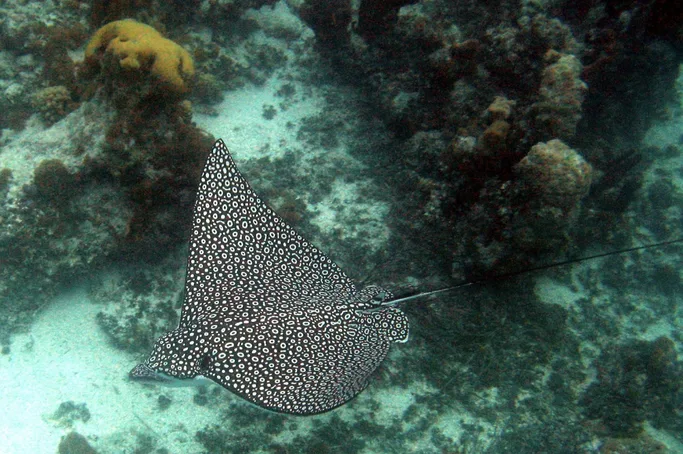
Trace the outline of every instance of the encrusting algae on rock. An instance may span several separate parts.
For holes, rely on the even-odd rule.
[[[185,94],[189,89],[188,83],[194,76],[194,63],[189,53],[178,44],[164,37],[154,28],[131,19],[126,19],[109,23],[100,28],[94,35],[88,44],[85,51],[85,63],[89,66],[97,66],[103,56],[111,56],[118,61],[121,69],[132,71],[147,71],[156,78],[165,90],[170,90],[173,94],[180,95]]]

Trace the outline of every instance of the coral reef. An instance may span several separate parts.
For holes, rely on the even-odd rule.
[[[582,202],[589,192],[593,172],[591,167],[580,154],[558,139],[537,143],[524,155],[516,150],[513,142],[518,136],[518,126],[513,122],[513,103],[503,98],[497,98],[486,111],[485,115],[491,123],[478,138],[457,136],[439,157],[443,168],[452,181],[430,185],[430,203],[423,209],[437,222],[440,217],[452,213],[458,220],[454,230],[454,275],[460,277],[468,273],[481,274],[495,268],[499,273],[521,269],[543,259],[546,253],[558,253],[569,245],[569,234],[575,228]]]
[[[650,126],[666,112],[667,106],[674,102],[674,90],[683,44],[680,9],[670,0],[647,0],[642,7],[628,2],[616,4],[591,17],[590,10],[569,9],[577,14],[586,32],[582,77],[589,87],[577,136],[581,138],[581,145],[587,148],[599,142],[618,152],[627,152],[640,141]]]
[[[104,172],[121,182],[132,205],[133,215],[128,221],[125,233],[119,246],[131,258],[156,261],[166,248],[185,240],[185,233],[189,225],[194,188],[198,180],[202,162],[209,150],[214,139],[193,125],[186,105],[182,103],[165,106],[161,111],[153,104],[119,110],[115,119],[107,128],[103,154],[88,163],[92,172]],[[175,224],[168,219],[176,219]]]
[[[506,4],[494,9],[475,2],[372,2],[337,2],[318,8],[320,1],[297,1],[296,11],[316,32],[316,39],[333,65],[349,80],[361,80],[378,113],[402,144],[401,158],[412,163],[413,183],[407,193],[425,192],[428,224],[453,226],[455,239],[472,245],[464,249],[480,249],[481,243],[496,244],[481,263],[483,268],[499,263],[494,250],[514,249],[513,231],[526,232],[529,245],[538,227],[524,228],[522,219],[531,220],[523,212],[521,175],[513,169],[535,144],[559,139],[579,151],[594,168],[595,195],[603,199],[599,205],[589,200],[585,216],[595,223],[623,212],[639,188],[638,179],[646,167],[637,165],[634,157],[642,154],[633,146],[673,95],[673,82],[680,59],[680,29],[672,20],[657,22],[655,12],[676,16],[670,2],[651,2],[645,10],[624,3],[602,10],[596,5],[575,5],[567,2]],[[443,151],[420,150],[422,156],[412,155],[411,137],[439,133],[454,145]],[[528,252],[565,250],[556,241],[540,242]],[[645,84],[654,79],[653,99],[644,102]],[[471,237],[462,235],[474,218],[480,220]],[[483,225],[496,225],[483,241],[480,234]],[[508,106],[491,106],[491,99],[507,99]],[[571,215],[561,230],[565,235],[573,228]],[[461,268],[457,258],[462,256],[456,245],[454,268]],[[350,26],[349,11],[352,18],[358,15],[358,26]],[[426,228],[425,222],[405,228]],[[618,113],[627,111],[628,122]],[[594,231],[608,232],[613,229],[598,228]],[[320,31],[326,23],[328,35]]]
[[[191,103],[181,100],[189,94],[194,74],[194,63],[189,53],[176,43],[165,38],[152,27],[132,20],[120,20],[105,25],[96,32],[86,47],[83,77],[87,79],[95,70],[99,75],[94,82],[100,89],[92,100],[112,106],[116,112],[115,118],[105,126],[104,153],[87,162],[87,171],[108,174],[119,182],[124,188],[133,208],[133,216],[127,221],[126,230],[118,246],[128,254],[153,261],[164,249],[182,240],[184,230],[166,221],[170,218],[187,218],[180,213],[189,213],[189,193],[197,180],[201,161],[210,148],[213,138],[192,125]],[[206,74],[202,78],[202,96],[217,96],[219,89],[210,75]]]
[[[582,156],[558,139],[554,139],[546,143],[539,143],[533,146],[529,152],[514,168],[515,172],[529,189],[532,196],[542,204],[562,208],[566,214],[576,209],[581,199],[588,194],[591,182],[592,169]]]
[[[68,89],[62,85],[44,88],[35,93],[33,98],[32,105],[46,123],[51,124],[58,121],[76,108],[77,104],[73,102],[72,97]]]
[[[152,78],[147,87],[148,94],[162,95],[168,93],[172,96],[182,96],[188,92],[194,73],[194,63],[189,53],[179,45],[163,36],[152,27],[129,19],[109,23],[97,30],[85,48],[85,64],[89,69],[98,68],[115,75],[123,73],[124,77],[135,80]]]
[[[530,107],[535,114],[533,121],[541,138],[557,138],[565,140],[573,138],[576,132],[576,128],[581,116],[583,100],[588,89],[586,84],[580,79],[583,68],[579,59],[573,55],[563,55],[550,50],[544,59],[550,63],[543,71],[541,78],[541,86],[539,90],[539,100]]]
[[[89,63],[84,64],[85,70],[109,69],[89,83],[80,78],[78,90],[68,89],[72,82],[35,93],[34,104],[48,125],[65,115],[61,121],[44,132],[11,137],[5,152],[12,156],[31,156],[26,165],[13,158],[7,171],[14,176],[3,189],[9,203],[0,210],[4,228],[0,233],[3,260],[0,299],[12,298],[13,303],[0,313],[3,328],[0,334],[0,342],[6,345],[12,332],[26,328],[40,307],[51,298],[62,280],[74,275],[85,275],[84,267],[97,267],[114,258],[143,257],[150,262],[165,255],[165,249],[185,239],[183,222],[168,222],[186,215],[188,224],[195,183],[203,154],[210,148],[211,139],[192,126],[189,105],[178,101],[187,92],[189,85],[178,86],[178,76],[185,85],[192,59],[184,50],[142,24],[132,25],[127,21],[121,31],[116,27],[105,28],[93,39]],[[148,32],[148,38],[129,48],[131,57],[125,64],[140,65],[140,71],[121,68],[123,47],[108,46],[121,37],[135,37],[134,32]],[[50,54],[45,46],[38,46],[37,51],[59,58],[66,54],[66,46]],[[130,332],[116,326],[109,331],[130,337]],[[72,114],[68,112],[81,96],[87,98]],[[58,65],[53,65],[45,76],[56,72]],[[47,36],[60,36],[53,30]]]
[[[87,269],[103,264],[117,249],[116,237],[122,235],[130,212],[119,187],[110,180],[102,179],[85,171],[85,162],[101,153],[102,126],[109,114],[106,109],[86,103],[46,131],[41,121],[33,122],[30,129],[14,135],[3,145],[2,158],[13,177],[8,183],[0,210],[1,225],[0,242],[2,261],[0,268],[0,301],[2,301],[0,343],[7,345],[11,333],[26,329],[39,310],[49,301],[62,283],[90,273]]]
[[[224,98],[221,84],[213,74],[201,73],[196,77],[192,92],[193,98],[204,104],[211,105],[220,103]]]
[[[493,101],[486,110],[487,116],[488,114],[493,122],[498,121],[504,121],[508,119],[511,115],[514,107],[516,103],[502,96],[496,96]]]

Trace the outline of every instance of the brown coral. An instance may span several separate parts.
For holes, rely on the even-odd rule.
[[[565,139],[572,138],[576,132],[576,127],[582,115],[582,105],[588,86],[580,79],[583,68],[581,63],[574,55],[565,55],[550,51],[546,56],[546,60],[550,62],[543,72],[538,101],[532,106],[535,116],[536,125],[546,137]]]
[[[506,120],[511,116],[513,107],[515,106],[516,102],[501,96],[496,96],[492,102],[487,109],[487,114],[491,117],[491,121]]]
[[[44,88],[34,94],[32,104],[34,109],[37,110],[41,117],[46,123],[51,124],[55,123],[64,117],[76,108],[76,103],[72,99],[69,90],[63,85]]]
[[[498,153],[506,148],[506,140],[510,129],[510,125],[507,121],[501,120],[497,120],[492,123],[483,133],[479,138],[479,142],[478,144],[482,153],[486,155],[492,155]]]
[[[546,143],[541,142],[533,146],[528,154],[514,168],[515,172],[533,189],[537,197],[547,204],[562,208],[571,208],[588,192],[591,181],[592,168],[581,155],[558,139],[554,139]]]

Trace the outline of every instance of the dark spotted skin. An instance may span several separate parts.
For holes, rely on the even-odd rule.
[[[147,361],[131,370],[131,377],[149,379],[150,372],[186,380],[201,374],[261,407],[280,412],[305,415],[328,411],[352,399],[367,386],[369,377],[385,357],[392,342],[406,342],[410,327],[404,313],[387,303],[392,294],[379,287],[371,286],[359,291],[338,266],[298,234],[258,198],[238,171],[224,143],[220,139],[214,146],[203,171],[195,205],[186,282],[186,295],[178,328],[160,337]]]

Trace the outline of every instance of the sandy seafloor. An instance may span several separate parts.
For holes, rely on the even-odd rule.
[[[0,454],[55,453],[61,437],[73,429],[84,435],[99,452],[133,453],[140,444],[140,437],[154,436],[156,448],[164,448],[172,453],[205,453],[205,448],[196,440],[195,433],[218,420],[227,405],[233,403],[246,407],[250,405],[226,391],[209,392],[209,404],[198,406],[193,400],[197,392],[194,388],[176,388],[163,390],[174,401],[168,410],[160,412],[158,402],[159,390],[127,380],[128,371],[143,358],[115,349],[98,325],[96,319],[100,306],[88,298],[85,281],[63,292],[42,311],[27,333],[14,335],[9,355],[0,355]],[[226,93],[226,98],[217,108],[218,116],[194,115],[198,125],[227,143],[237,163],[278,153],[297,142],[296,129],[287,126],[288,122],[299,123],[302,118],[319,113],[325,104],[322,93],[298,87],[297,93],[306,93],[269,121],[263,117],[263,105],[277,105],[281,100],[273,94],[284,81],[282,72],[259,87],[249,86]],[[341,219],[358,218],[347,235],[381,243],[388,230],[382,221],[388,209],[384,204],[368,205],[368,198],[358,204],[357,183],[343,183],[340,178],[327,198],[307,206],[312,222],[323,231],[335,228]],[[369,400],[380,400],[380,407],[375,412],[374,422],[390,425],[395,417],[402,414],[429,385],[418,381],[406,389],[371,387],[350,404],[333,412],[345,420],[355,412],[367,412]],[[577,299],[588,296],[585,290],[545,277],[537,280],[536,291],[542,300],[570,308]],[[648,141],[658,145],[678,141],[683,131],[683,120],[679,116],[652,129]],[[441,414],[437,423],[444,435],[457,439],[471,417],[454,409]],[[91,417],[86,421],[77,419],[69,423],[52,418],[61,403],[69,401],[86,405]],[[410,445],[391,447],[369,443],[364,452],[436,452],[426,436]],[[681,320],[662,320],[642,335],[642,339],[651,340],[680,329]],[[683,452],[683,447],[671,435],[646,427],[649,433],[673,452]],[[349,155],[343,142],[327,154],[333,153],[351,168],[362,165]],[[400,349],[411,347],[396,346],[387,359],[392,368],[400,368]],[[329,415],[297,419],[299,432],[316,420]],[[573,265],[576,270],[587,267],[598,268],[602,261]],[[331,446],[329,452],[344,452],[344,446]],[[490,426],[489,437],[494,439],[498,428]],[[482,438],[480,446],[483,451],[490,441]],[[289,436],[286,431],[278,439],[283,442]],[[331,209],[343,205],[344,213]],[[345,111],[343,115],[353,115],[353,111]],[[223,400],[219,405],[213,399]]]

